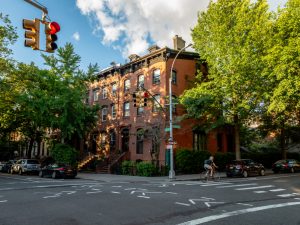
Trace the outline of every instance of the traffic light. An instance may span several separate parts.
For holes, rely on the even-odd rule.
[[[56,33],[60,31],[60,25],[56,22],[46,22],[45,25],[46,44],[46,50],[44,51],[51,53],[58,48],[57,44],[54,42],[58,40]]]
[[[25,30],[25,37],[24,46],[26,47],[30,47],[34,50],[39,50],[39,46],[40,26],[40,20],[36,18],[33,20],[23,19],[23,27]]]
[[[137,95],[138,94],[134,93],[132,95],[134,107],[137,107],[138,104],[137,99]]]
[[[148,92],[144,92],[143,95],[143,106],[147,106],[147,102],[149,97],[149,93]]]

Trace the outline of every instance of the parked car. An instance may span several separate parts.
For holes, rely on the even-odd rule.
[[[226,171],[227,177],[240,176],[247,177],[251,175],[257,175],[264,176],[265,174],[265,169],[263,165],[259,163],[257,163],[250,159],[243,159],[239,160],[235,160],[230,163],[227,165],[226,166]]]
[[[0,171],[3,172],[9,173],[12,165],[17,161],[15,160],[10,160],[6,162],[2,162],[0,166]]]
[[[300,162],[294,159],[287,159],[285,160],[279,160],[275,162],[272,166],[272,169],[274,173],[283,172],[289,172],[293,173],[299,171],[300,171]]]
[[[10,173],[13,174],[13,173],[17,173],[21,175],[24,173],[34,173],[38,174],[38,173],[40,169],[40,164],[38,160],[34,159],[20,159],[15,163],[11,166],[11,168]]]
[[[75,178],[77,175],[77,168],[75,167],[64,164],[55,163],[46,166],[40,169],[39,174],[40,177],[52,177],[53,179],[60,178]]]

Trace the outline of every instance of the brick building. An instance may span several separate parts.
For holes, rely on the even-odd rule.
[[[185,47],[185,42],[179,37],[175,35],[174,40],[174,49],[153,46],[148,49],[149,53],[141,57],[137,55],[133,55],[129,56],[130,61],[123,65],[113,63],[110,67],[101,71],[98,75],[97,81],[90,85],[89,98],[89,104],[100,104],[101,108],[100,112],[100,119],[97,126],[90,138],[90,151],[98,156],[109,159],[110,164],[122,160],[127,159],[135,161],[150,161],[154,160],[161,165],[165,165],[166,161],[167,142],[169,135],[168,129],[169,125],[169,110],[168,106],[169,90],[169,81],[171,66],[174,59],[179,50]],[[191,120],[182,120],[178,119],[184,114],[184,108],[179,104],[174,104],[173,111],[173,120],[175,125],[173,131],[174,140],[176,141],[175,149],[182,148],[216,151],[222,146],[222,151],[226,151],[226,137],[223,141],[223,133],[206,135],[195,129],[195,123]],[[172,76],[172,89],[173,103],[176,103],[176,99],[184,92],[184,90],[193,86],[195,77],[199,69],[203,70],[206,68],[200,64],[199,55],[193,52],[184,51],[179,54],[173,67]],[[144,93],[147,93],[147,105],[144,107]],[[133,92],[137,97],[137,102],[135,107],[133,99]]]

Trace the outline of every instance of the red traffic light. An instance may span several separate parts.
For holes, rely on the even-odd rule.
[[[60,25],[56,22],[50,22],[49,25],[49,34],[54,34],[60,31]]]

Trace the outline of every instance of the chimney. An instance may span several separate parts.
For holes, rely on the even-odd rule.
[[[173,38],[174,49],[176,50],[180,50],[184,48],[185,46],[185,41],[181,38],[183,37],[179,37],[178,35],[174,35],[176,36]]]

